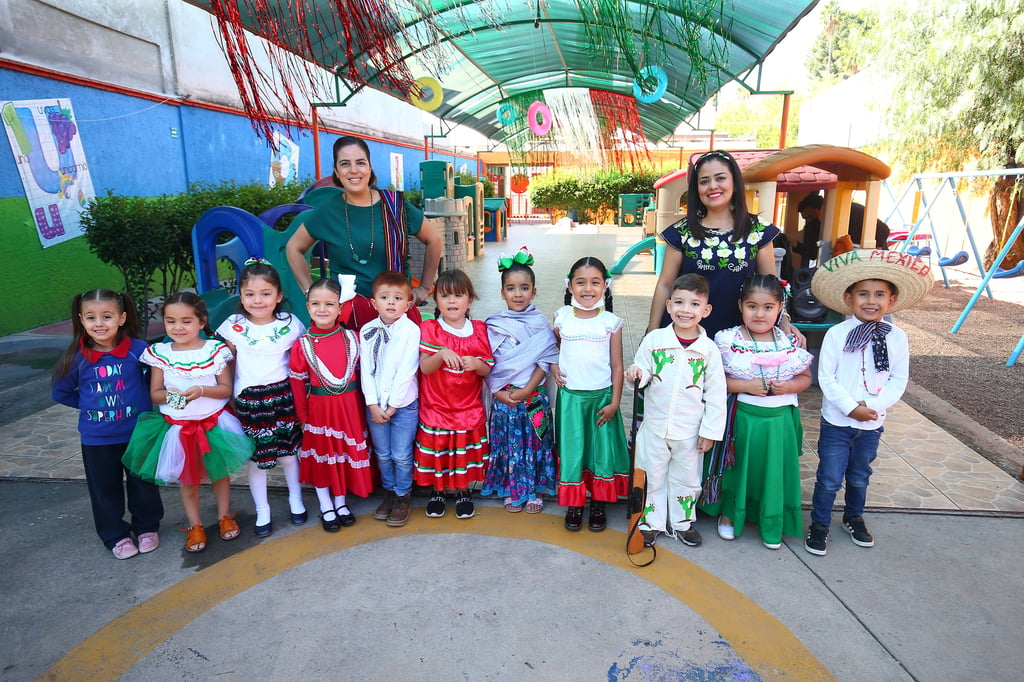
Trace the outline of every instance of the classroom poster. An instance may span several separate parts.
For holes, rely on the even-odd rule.
[[[285,183],[298,181],[299,163],[299,146],[280,131],[274,131],[273,138],[273,147],[271,151],[269,185],[272,187],[284,185]]]
[[[70,99],[3,101],[0,111],[41,243],[44,248],[81,236],[80,216],[95,195],[75,116]]]

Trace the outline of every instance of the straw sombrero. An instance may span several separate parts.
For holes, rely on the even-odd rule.
[[[868,279],[885,280],[895,285],[899,297],[889,312],[896,312],[916,305],[928,294],[934,282],[930,266],[922,260],[908,254],[885,250],[858,249],[837,256],[821,264],[816,270],[811,282],[812,293],[822,303],[831,309],[844,314],[853,314],[844,301],[844,293],[854,283]]]

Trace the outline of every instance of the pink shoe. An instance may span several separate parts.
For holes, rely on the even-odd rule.
[[[155,532],[149,532],[147,533],[143,533],[138,536],[138,551],[144,554],[154,551],[159,545],[159,535]]]
[[[139,550],[131,539],[132,538],[123,538],[111,550],[116,559],[122,560],[130,558],[138,554]]]

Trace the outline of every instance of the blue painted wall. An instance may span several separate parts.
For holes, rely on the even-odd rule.
[[[0,67],[0,101],[70,98],[96,193],[147,196],[184,192],[192,182],[267,182],[269,172],[270,150],[243,115],[190,104],[176,105]],[[33,224],[13,153],[5,140],[0,140],[0,232],[8,255],[0,270],[0,287],[11,307],[0,319],[0,334],[7,334],[66,319],[70,298],[77,292],[98,286],[121,288],[123,284],[117,272],[96,260],[81,237],[43,250]],[[419,162],[424,159],[423,147],[410,147],[368,139],[372,163],[383,186],[390,182],[390,152],[402,153],[406,189],[419,188]],[[290,134],[300,148],[299,175],[305,178],[331,173],[331,146],[341,132],[321,130],[321,170],[313,172],[313,137],[308,129],[292,128]],[[475,159],[455,158],[449,154],[431,153],[431,159],[453,160],[457,167],[465,163],[475,169]]]

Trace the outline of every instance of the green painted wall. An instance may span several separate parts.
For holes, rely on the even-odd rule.
[[[28,202],[24,197],[0,199],[0,282],[5,307],[4,314],[0,315],[0,335],[5,335],[68,319],[71,299],[75,293],[98,287],[104,287],[119,290],[123,288],[123,279],[115,269],[99,261],[89,250],[83,236],[43,249],[41,245],[31,215]]]

